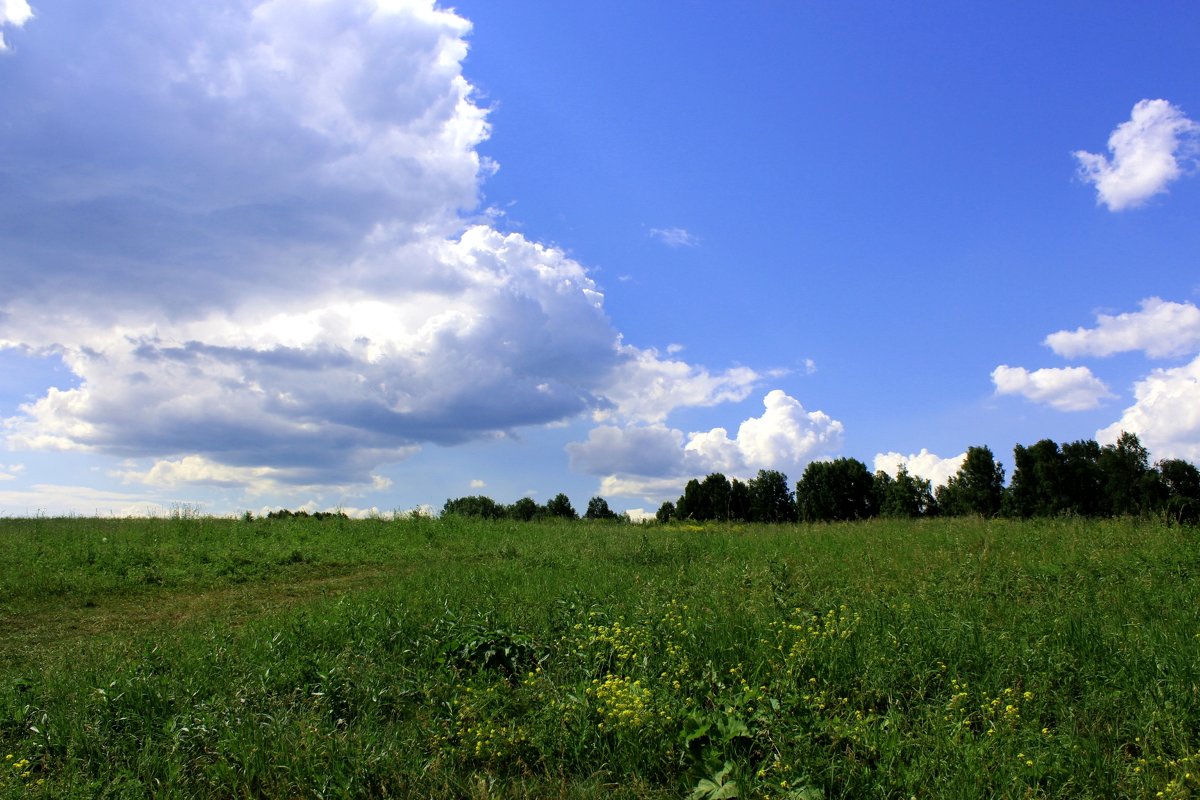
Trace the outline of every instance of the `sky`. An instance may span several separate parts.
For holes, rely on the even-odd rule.
[[[0,516],[342,509],[356,515],[441,507],[446,498],[482,493],[502,502],[567,494],[581,511],[595,494],[638,517],[679,496],[687,479],[718,471],[741,479],[774,468],[797,480],[812,460],[847,457],[945,482],[970,445],[987,445],[1010,472],[1013,445],[1137,434],[1155,459],[1200,460],[1200,50],[1200,6],[1057,3],[583,2],[370,0],[215,0],[205,3],[61,0],[0,1]]]

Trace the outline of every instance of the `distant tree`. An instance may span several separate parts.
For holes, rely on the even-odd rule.
[[[578,515],[571,503],[569,498],[563,493],[559,493],[546,504],[546,512],[548,516],[572,519],[578,519]]]
[[[889,491],[895,480],[884,470],[877,470],[873,476],[872,481],[872,502],[875,508],[879,509],[881,515],[888,516],[884,511]]]
[[[1157,467],[1162,493],[1158,506],[1170,521],[1182,524],[1195,524],[1200,521],[1200,471],[1192,463],[1178,459],[1160,461]]]
[[[873,477],[863,462],[850,458],[840,458],[832,461],[822,462],[810,462],[797,486],[796,496],[799,518],[807,522],[851,520],[868,518],[876,514],[873,491],[874,485]]]
[[[1065,460],[1056,442],[1044,439],[1027,448],[1019,444],[1014,447],[1014,469],[1010,486],[1006,496],[1008,513],[1022,518],[1057,515],[1068,501],[1065,495]]]
[[[884,471],[878,471],[874,478],[874,496],[879,515],[887,517],[914,518],[931,514],[935,506],[930,481],[909,474],[906,467],[902,465],[894,479]]]
[[[1098,461],[1109,515],[1115,516],[1139,514],[1148,509],[1147,491],[1154,478],[1150,473],[1148,453],[1134,433],[1122,431],[1115,444],[1103,446]]]
[[[749,490],[752,513],[750,520],[771,523],[795,522],[797,518],[796,498],[790,488],[787,476],[780,471],[759,469],[756,477],[749,481]]]
[[[469,496],[455,499],[447,499],[442,510],[442,516],[477,517],[487,519],[497,519],[504,515],[502,507],[489,497],[483,496]]]
[[[1062,512],[1091,517],[1103,514],[1105,503],[1102,472],[1099,464],[1101,449],[1096,440],[1080,440],[1062,445],[1063,475],[1060,490],[1065,498],[1061,508]]]
[[[708,518],[701,486],[699,479],[694,478],[689,480],[685,486],[684,492],[675,504],[675,519],[701,521]]]
[[[729,519],[746,522],[755,521],[755,517],[752,506],[751,491],[748,485],[735,478],[730,481],[729,510]]]
[[[1014,448],[1014,469],[1010,486],[1005,493],[1004,510],[1007,515],[1024,517],[1070,514],[1092,517],[1108,513],[1102,470],[1100,464],[1102,450],[1094,440],[1081,440],[1060,445],[1046,438],[1029,447],[1018,445]]]
[[[604,498],[597,496],[590,499],[584,518],[591,520],[615,520],[619,516],[613,512]]]
[[[701,483],[701,489],[707,516],[704,518],[723,521],[730,519],[730,504],[732,489],[729,480],[721,473],[710,473]]]
[[[340,510],[332,511],[319,511],[311,513],[303,509],[293,512],[287,509],[281,509],[267,513],[268,519],[287,519],[291,518],[304,519],[313,519],[321,521],[328,519],[333,519],[337,520],[350,518],[345,512]]]
[[[1004,474],[1003,468],[987,446],[968,447],[964,462],[956,474],[944,485],[939,487],[935,495],[938,506],[943,513],[951,515],[979,514],[985,516],[993,516],[1001,510]]]
[[[506,516],[512,519],[522,521],[530,521],[545,511],[535,501],[528,497],[522,497],[506,508]]]
[[[660,523],[665,523],[669,522],[675,517],[676,507],[674,503],[670,501],[664,501],[661,505],[656,513],[656,520]]]

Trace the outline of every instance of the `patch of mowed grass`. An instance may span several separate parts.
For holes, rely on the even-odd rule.
[[[1188,797],[1200,792],[1200,546],[1196,531],[1136,521],[876,521],[851,525],[646,527],[576,523],[492,523],[447,519],[395,521],[143,521],[14,521],[1,524],[6,566],[34,578],[25,586],[5,571],[5,630],[19,630],[26,619],[54,620],[80,600],[191,609],[171,618],[144,616],[115,635],[60,627],[0,667],[0,756],[0,795],[59,797],[774,797]],[[149,558],[165,579],[147,583],[119,565]],[[133,556],[87,555],[105,537]],[[243,599],[235,615],[223,610],[228,598]],[[241,571],[213,568],[242,558]]]

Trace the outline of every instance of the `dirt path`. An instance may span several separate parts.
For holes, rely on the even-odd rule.
[[[77,596],[47,605],[31,613],[16,615],[0,615],[0,658],[11,667],[20,662],[33,666],[93,639],[130,638],[165,627],[174,628],[217,621],[235,626],[275,611],[384,584],[404,571],[404,566],[366,565],[332,569],[323,567],[317,574],[297,575],[212,588],[175,587],[102,597],[82,606]]]

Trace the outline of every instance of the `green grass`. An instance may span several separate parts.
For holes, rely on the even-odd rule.
[[[444,520],[33,520],[0,520],[0,758],[0,797],[562,797],[566,798],[1153,797],[1200,797],[1200,532],[1134,521],[929,521],[817,526],[637,526]]]

